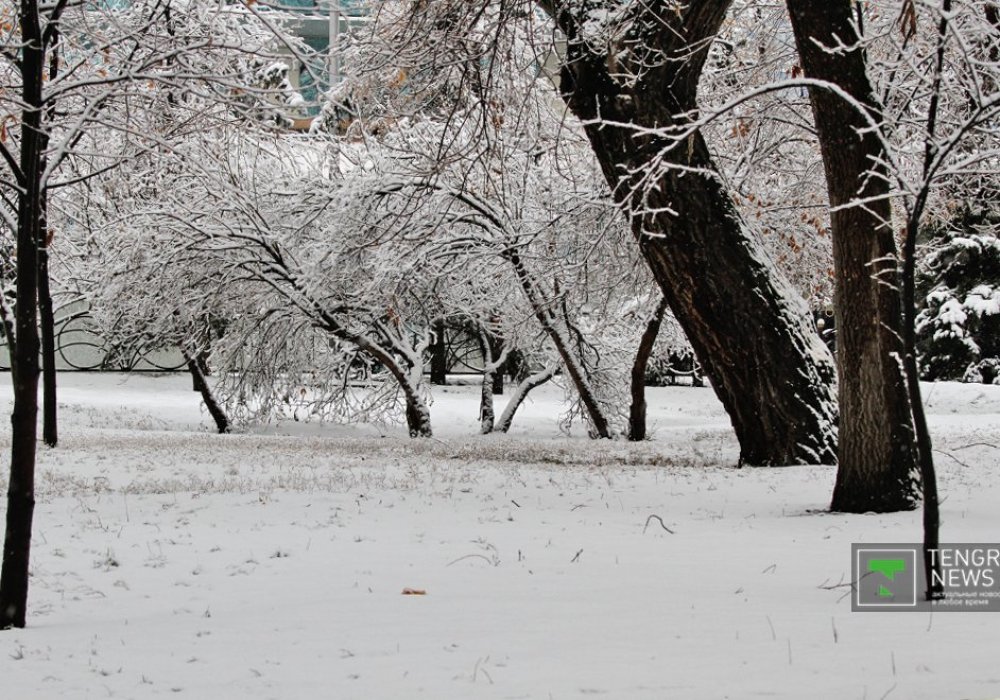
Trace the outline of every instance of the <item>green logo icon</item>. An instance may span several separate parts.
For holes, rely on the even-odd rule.
[[[906,563],[904,559],[871,559],[868,563],[868,571],[874,573],[880,573],[886,577],[889,581],[894,581],[896,574],[906,572]],[[882,598],[891,598],[895,596],[890,589],[883,585],[879,585],[878,592],[878,596]]]

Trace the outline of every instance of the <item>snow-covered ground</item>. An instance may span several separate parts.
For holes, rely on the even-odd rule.
[[[476,387],[438,389],[432,409],[437,439],[410,442],[399,428],[285,424],[242,435],[214,436],[186,376],[62,375],[62,444],[41,452],[28,629],[0,632],[0,686],[3,698],[319,698],[346,699],[613,698],[1000,698],[1000,617],[987,613],[887,614],[850,612],[850,542],[918,541],[919,513],[852,516],[824,514],[834,479],[833,468],[734,469],[737,450],[721,408],[708,389],[651,389],[653,440],[639,445],[597,442],[559,434],[560,392],[544,387],[518,417],[511,436],[476,437]],[[1000,425],[1000,387],[936,385],[926,387],[942,482],[945,542],[998,542]],[[5,467],[10,428],[0,433]],[[1,376],[0,389],[9,398],[9,376]]]

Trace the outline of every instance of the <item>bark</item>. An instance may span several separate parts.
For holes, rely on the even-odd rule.
[[[488,340],[492,357],[497,358],[503,356],[504,361],[493,374],[492,385],[492,395],[502,395],[504,392],[504,373],[501,368],[506,362],[507,353],[505,353],[504,340],[489,334]]]
[[[481,384],[480,407],[481,434],[488,434],[494,431],[495,413],[493,397],[497,393],[496,388],[497,377],[500,376],[502,394],[502,368],[506,364],[508,353],[503,347],[503,340],[493,336],[484,329],[480,329],[479,336],[480,346],[483,358],[483,376]]]
[[[581,35],[581,5],[567,2],[542,2],[567,37],[567,52],[560,85],[567,105],[585,123],[587,134],[613,193],[630,217],[633,232],[654,275],[730,417],[741,446],[741,463],[759,465],[834,463],[836,446],[833,363],[812,325],[805,303],[768,261],[759,241],[747,230],[719,179],[704,137],[698,131],[679,144],[666,138],[664,130],[685,128],[696,105],[697,85],[709,44],[720,27],[731,0],[705,0],[690,4],[636,3],[629,5],[636,17],[623,37],[599,53]],[[660,129],[660,134],[637,133],[636,128]],[[646,170],[651,163],[661,163],[652,175]],[[616,77],[632,71],[636,78],[627,80]]]
[[[603,439],[612,438],[610,424],[595,394],[584,369],[573,352],[567,339],[561,329],[559,321],[515,248],[511,247],[503,252],[503,257],[510,262],[520,285],[536,317],[543,329],[552,341],[575,388],[583,406],[594,436]]]
[[[20,65],[22,82],[21,91],[24,107],[21,117],[20,184],[22,189],[18,196],[15,331],[16,341],[12,364],[14,404],[11,420],[11,464],[7,498],[6,527],[0,576],[0,629],[25,626],[31,535],[34,506],[34,484],[37,429],[39,357],[38,314],[38,277],[37,254],[40,241],[42,208],[43,142],[41,127],[41,97],[44,53],[37,3],[32,0],[21,0],[20,17],[23,44]]]
[[[493,400],[493,381],[498,372],[495,368],[483,372],[483,380],[481,384],[480,409],[480,434],[488,434],[493,432],[495,423],[495,412]]]
[[[405,395],[406,407],[405,412],[409,436],[413,438],[428,438],[433,436],[429,411],[425,402],[414,389],[407,384],[401,384]]]
[[[941,599],[945,596],[940,562],[935,555],[940,545],[940,516],[938,487],[930,434],[924,410],[919,381],[916,345],[916,309],[915,286],[916,246],[920,224],[926,206],[930,182],[930,168],[939,148],[935,142],[939,114],[946,45],[949,31],[949,18],[952,12],[952,0],[943,0],[938,27],[938,43],[935,55],[935,68],[928,111],[923,168],[924,185],[914,202],[908,218],[904,243],[903,268],[903,290],[905,365],[908,393],[913,415],[919,469],[924,498],[923,521],[923,552],[925,576],[925,595],[927,600]],[[995,28],[997,24],[996,7],[991,5],[987,9],[987,16]]]
[[[335,337],[352,344],[360,351],[380,362],[395,378],[404,395],[405,405],[405,415],[409,436],[413,438],[422,437],[432,437],[433,433],[431,423],[430,413],[426,403],[420,395],[417,383],[423,371],[413,372],[413,367],[405,367],[394,353],[384,348],[369,338],[350,331],[343,326],[330,314],[326,312],[317,304],[313,302],[320,327]]]
[[[50,288],[48,246],[44,229],[42,235],[43,240],[38,249],[38,291],[43,381],[43,442],[50,447],[55,447],[58,442],[58,423],[56,353],[54,322],[54,310]]]
[[[48,225],[48,191],[44,185],[41,191],[40,229],[38,233],[38,295],[41,336],[43,386],[43,442],[51,448],[58,444],[58,421],[55,325],[53,304],[50,286],[49,251],[51,232]],[[58,77],[60,65],[58,47],[58,23],[54,35],[50,40],[52,48],[48,56],[48,78],[51,82]],[[45,154],[49,141],[49,134],[45,130],[39,135],[42,152],[42,171],[47,167],[48,160]],[[55,102],[50,102],[45,111],[45,119],[51,122],[55,116]]]
[[[835,273],[835,318],[841,419],[837,477],[831,508],[841,512],[887,512],[914,508],[918,500],[917,463],[910,403],[900,362],[903,356],[902,321],[896,246],[891,226],[891,208],[884,166],[876,162],[883,152],[875,135],[858,133],[868,123],[854,107],[828,90],[812,89],[810,93],[825,169],[830,203]],[[802,65],[806,76],[834,83],[872,111],[876,103],[866,71],[865,56],[860,49],[828,53],[822,47],[858,41],[852,22],[851,3],[847,0],[819,3],[808,0],[787,0]],[[864,198],[865,206],[845,206]]]
[[[436,385],[447,385],[447,357],[446,326],[443,320],[434,321],[433,330],[436,338],[430,347],[430,383]]]
[[[530,375],[524,379],[515,387],[507,404],[496,423],[494,427],[494,432],[507,433],[510,428],[516,412],[532,390],[547,382],[554,377],[559,365],[554,363],[535,373]]]
[[[646,439],[647,433],[646,417],[647,411],[647,405],[645,399],[646,369],[655,344],[666,308],[666,299],[662,298],[653,315],[648,322],[641,337],[639,345],[631,371],[631,399],[629,420],[628,437],[629,441],[641,441]]]
[[[200,393],[202,400],[213,419],[216,425],[218,434],[228,434],[231,430],[230,421],[216,399],[207,380],[206,373],[204,369],[206,364],[202,353],[190,353],[183,351],[188,370],[192,378],[194,389]]]

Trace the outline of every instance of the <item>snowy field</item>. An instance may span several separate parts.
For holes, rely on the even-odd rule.
[[[849,607],[850,542],[919,541],[919,514],[847,516],[825,514],[835,476],[832,467],[734,470],[737,449],[720,406],[708,389],[651,389],[652,440],[643,444],[601,443],[559,434],[560,391],[543,387],[517,418],[511,436],[476,437],[476,387],[437,389],[432,410],[437,438],[414,443],[397,427],[284,424],[242,435],[214,436],[186,376],[63,375],[61,447],[41,450],[28,629],[0,632],[0,683],[3,698],[381,699],[756,698],[1000,698],[1000,616],[983,613],[858,614]],[[1000,387],[927,385],[943,495],[943,541],[998,542],[999,479]],[[9,427],[0,436],[6,471]],[[9,375],[2,375],[0,391],[9,398]]]

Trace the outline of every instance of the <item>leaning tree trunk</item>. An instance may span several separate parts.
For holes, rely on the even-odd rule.
[[[666,299],[662,298],[653,315],[649,320],[640,339],[639,346],[631,369],[631,399],[628,432],[628,440],[633,441],[641,441],[646,439],[647,431],[647,406],[645,398],[646,370],[652,354],[666,308]]]
[[[494,426],[494,432],[504,433],[508,432],[517,411],[532,390],[546,383],[554,377],[559,367],[559,363],[552,363],[539,371],[529,375],[519,382],[512,392],[508,402]]]
[[[562,325],[550,307],[551,303],[543,292],[514,246],[510,246],[501,254],[511,264],[523,292],[543,330],[549,337],[561,359],[565,370],[577,393],[594,436],[601,439],[612,439],[610,423],[581,361],[574,353],[569,342],[564,334]]]
[[[343,327],[333,316],[323,310],[319,303],[313,302],[321,327],[336,338],[351,343],[361,351],[378,361],[392,374],[404,396],[405,404],[405,415],[409,436],[413,438],[433,436],[430,413],[426,402],[419,392],[418,383],[421,372],[403,365],[394,354],[369,338],[352,332]]]
[[[0,576],[0,629],[25,626],[29,573],[29,560],[33,514],[38,402],[39,342],[37,322],[38,290],[37,250],[40,243],[42,209],[43,143],[41,124],[41,107],[44,55],[37,2],[22,0],[20,15],[22,38],[20,66],[23,99],[17,225],[15,340],[12,369],[14,404],[11,420],[11,463],[7,497],[6,527]]]
[[[911,411],[900,361],[904,352],[896,245],[891,225],[891,207],[881,145],[871,132],[860,134],[868,122],[854,107],[828,90],[812,88],[810,93],[825,169],[830,202],[836,287],[835,317],[839,379],[840,426],[839,467],[831,509],[852,512],[907,510],[915,507],[918,499],[918,474]],[[875,100],[866,72],[865,57],[861,48],[830,53],[823,48],[857,43],[849,0],[787,0],[804,73],[809,77],[836,84],[861,104],[874,110]],[[860,199],[864,205],[849,206]]]
[[[216,399],[208,382],[204,368],[208,366],[203,353],[190,353],[186,350],[181,350],[193,383],[193,387],[201,396],[202,400],[214,421],[219,434],[228,434],[232,428],[227,415]]]
[[[718,30],[732,0],[704,0],[689,4],[635,3],[628,6],[634,17],[626,32],[595,49],[584,35],[586,6],[561,0],[540,3],[556,20],[568,39],[560,86],[567,105],[586,125],[587,134],[615,197],[630,215],[633,232],[653,273],[731,419],[741,447],[740,463],[761,465],[834,463],[836,456],[836,406],[832,388],[835,372],[829,353],[813,328],[804,301],[776,271],[756,238],[745,228],[718,175],[702,133],[696,131],[679,143],[666,138],[670,129],[684,130],[696,105],[697,84],[711,40]],[[639,132],[643,129],[658,129],[661,135]]]

